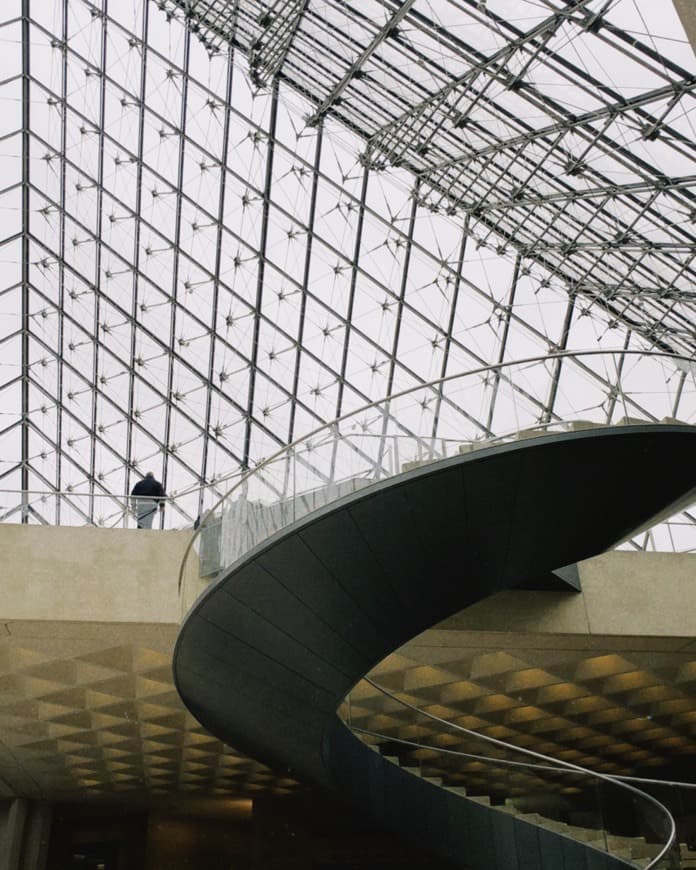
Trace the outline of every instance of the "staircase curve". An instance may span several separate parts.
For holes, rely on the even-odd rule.
[[[605,870],[626,866],[679,867],[672,820],[665,811],[663,849],[653,858],[639,862],[624,854],[612,854],[573,831],[542,824],[532,813],[505,812],[411,772],[373,749],[336,714],[350,691],[379,661],[420,632],[488,595],[542,577],[608,549],[636,529],[691,502],[696,494],[695,464],[696,428],[686,425],[640,423],[544,434],[527,440],[511,441],[429,462],[342,494],[320,507],[307,498],[304,516],[285,515],[282,527],[241,552],[197,600],[183,622],[175,649],[173,665],[176,687],[189,710],[210,732],[239,750],[290,775],[334,789],[391,828],[414,838],[438,855],[470,870],[559,870]],[[628,800],[638,808],[641,791],[594,773],[612,787],[628,789]],[[662,812],[660,804],[645,796],[651,812]],[[565,765],[569,775],[586,775],[581,768]]]
[[[468,844],[466,866],[501,866],[586,867],[605,866],[595,850],[610,853],[635,868],[692,867],[696,854],[687,842],[669,845],[675,825],[667,807],[649,790],[669,786],[670,804],[682,810],[681,797],[696,786],[643,778],[602,775],[467,729],[419,707],[365,677],[344,703],[344,719],[361,739],[395,765],[456,796],[495,810],[491,818],[479,812],[479,828],[493,827],[494,836],[486,838],[498,859],[493,864],[487,856],[480,837]],[[367,729],[356,724],[355,708],[361,709],[369,697],[381,696],[388,733]],[[561,834],[565,840],[543,840],[546,830]],[[502,813],[512,816],[528,825],[524,828],[500,817]],[[569,839],[585,845],[584,856]],[[537,850],[540,835],[543,841],[541,855]],[[397,736],[406,731],[412,739]],[[478,850],[478,861],[471,862]]]

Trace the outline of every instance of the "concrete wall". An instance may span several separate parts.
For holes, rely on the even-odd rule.
[[[0,524],[0,550],[3,559],[0,616],[1,621],[24,620],[161,623],[179,623],[182,613],[178,590],[179,569],[184,551],[191,537],[190,531],[158,531],[40,526]],[[194,552],[188,577],[191,597],[197,593],[197,559]]]
[[[579,563],[582,593],[547,591],[509,590],[490,597],[440,624],[438,628],[470,631],[525,632],[565,634],[696,638],[696,555],[687,554],[620,552],[607,553]]]
[[[198,562],[195,550],[188,561],[181,596],[178,589],[180,565],[192,532],[31,526],[0,524],[0,550],[3,560],[0,622],[25,621],[164,624],[175,626],[209,581],[198,577]],[[696,637],[696,554],[612,552],[584,561],[579,567],[583,593],[510,590],[488,598],[443,623],[439,628],[473,631],[518,631],[629,636]]]

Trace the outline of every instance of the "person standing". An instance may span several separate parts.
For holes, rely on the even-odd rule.
[[[153,472],[148,471],[143,479],[136,483],[131,492],[131,505],[137,517],[137,529],[151,529],[154,517],[158,509],[163,514],[166,495],[165,491],[161,483],[155,479]]]

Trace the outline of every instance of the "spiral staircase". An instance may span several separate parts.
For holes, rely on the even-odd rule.
[[[489,796],[477,794],[468,794],[466,787],[446,785],[440,777],[428,776],[427,781],[439,787],[444,788],[460,797],[492,809],[496,812],[511,814],[520,821],[558,834],[583,845],[587,848],[610,853],[616,858],[624,860],[629,866],[646,868],[659,856],[664,844],[650,841],[644,836],[633,837],[613,834],[599,826],[589,827],[551,818],[539,812],[523,812],[518,810],[513,800],[507,799],[503,804],[493,805]],[[420,767],[402,763],[398,756],[387,756],[388,761],[403,767],[412,775],[424,777]],[[493,824],[496,829],[502,832],[506,826],[499,820],[494,820]],[[684,843],[679,845],[682,857],[688,856],[689,851]],[[696,857],[696,853],[691,852],[692,857]],[[671,866],[667,863],[663,866]]]
[[[215,735],[261,761],[336,791],[380,819],[386,827],[415,838],[437,855],[469,870],[607,870],[620,867],[678,868],[681,860],[672,816],[664,806],[636,786],[488,738],[486,747],[447,750],[440,737],[414,742],[351,729],[349,692],[385,656],[428,627],[493,593],[543,576],[562,582],[563,568],[607,549],[655,517],[677,509],[693,499],[694,426],[645,423],[557,433],[504,443],[426,463],[366,485],[289,515],[247,549],[243,548],[197,601],[183,622],[174,655],[175,682],[188,709]],[[395,695],[392,703],[405,705],[414,717],[427,715]],[[454,735],[462,741],[484,739],[469,731]],[[439,730],[453,736],[456,726],[440,721]]]
[[[630,833],[617,833],[616,820],[608,810],[612,800],[624,805],[626,801],[622,783],[598,779],[591,774],[568,770],[558,763],[523,762],[511,760],[514,755],[521,757],[527,753],[507,743],[503,756],[479,755],[399,739],[355,727],[354,731],[372,749],[388,761],[412,775],[461,798],[514,817],[519,821],[555,833],[583,845],[585,849],[608,853],[632,867],[696,867],[696,852],[683,842],[663,856],[668,826],[655,805],[642,805],[629,821]],[[513,841],[495,843],[496,852],[504,853],[501,866],[516,866],[516,847]],[[393,701],[415,710],[392,693],[368,681],[375,688]],[[502,837],[506,830],[506,822],[494,818],[493,825]],[[443,723],[442,734],[452,735],[453,723]],[[587,866],[595,866],[591,851],[584,861]],[[473,735],[480,744],[486,740],[479,735]],[[426,711],[418,710],[420,716],[429,716]],[[558,866],[564,866],[561,855]]]

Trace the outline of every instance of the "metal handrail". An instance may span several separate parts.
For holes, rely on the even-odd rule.
[[[453,730],[510,752],[516,752],[555,766],[556,771],[560,768],[585,775],[589,775],[595,778],[628,790],[649,803],[666,817],[669,833],[667,842],[656,856],[645,866],[644,870],[652,870],[666,857],[676,844],[676,823],[670,811],[659,801],[651,795],[628,783],[619,780],[611,775],[602,773],[528,749],[515,746],[499,739],[488,736],[452,723],[427,711],[421,709],[396,695],[367,677],[362,679],[379,692],[399,704],[435,722]],[[486,759],[490,762],[498,763],[498,759]]]
[[[559,760],[554,760],[556,767],[528,762],[515,761],[503,758],[497,759],[492,759],[488,756],[484,756],[407,740],[403,738],[399,738],[351,725],[351,730],[356,733],[419,749],[431,750],[440,754],[452,755],[478,761],[492,762],[496,765],[515,767],[552,772],[558,772],[559,767],[563,762]],[[692,783],[613,774],[607,774],[613,779],[623,782],[632,782],[691,790],[696,790],[696,783]],[[511,743],[510,747],[519,752],[525,751]],[[473,731],[479,738],[485,736]]]
[[[132,499],[138,497],[129,494],[89,491],[83,491],[76,489],[59,490],[55,489],[36,490],[0,488],[0,496],[9,495],[26,497],[33,496],[31,503],[17,503],[0,515],[0,523],[8,516],[20,511],[30,509],[35,501],[56,498],[67,501],[71,499],[99,499],[111,501],[118,509],[118,516],[122,517],[132,511]],[[178,505],[179,501],[213,487],[217,487],[240,475],[240,471],[236,470],[212,482],[192,486],[158,499],[162,503],[172,506],[183,516],[193,522],[185,510]],[[185,525],[182,530],[190,527]],[[108,519],[113,519],[114,513]]]
[[[101,523],[95,523],[93,518],[88,517],[87,509],[81,509],[78,504],[78,500],[107,500],[113,509],[104,520],[110,522],[112,527],[134,511],[131,500],[138,497],[133,495],[126,496],[103,493],[72,491],[44,490],[9,490],[0,489],[0,498],[5,494],[13,495],[32,496],[25,501],[19,502],[0,513],[0,522],[4,522],[9,517],[17,513],[35,510],[35,505],[56,498],[82,515],[86,525],[101,525]],[[181,515],[186,516],[186,512],[182,510],[176,502],[177,496],[166,496],[156,499],[163,504],[173,506]]]
[[[427,383],[418,384],[378,400],[370,402],[351,412],[324,423],[276,451],[242,476],[232,488],[214,503],[204,516],[200,525],[193,533],[184,552],[179,571],[178,588],[181,595],[185,567],[193,546],[212,515],[233,493],[245,485],[250,479],[281,458],[293,454],[297,447],[322,433],[330,432],[344,422],[373,409],[387,406],[397,399],[424,389],[433,389],[455,380],[496,371],[499,377],[506,378],[505,371],[511,367],[586,357],[604,356],[619,359],[627,357],[658,357],[663,360],[672,360],[678,369],[680,363],[691,363],[690,358],[683,355],[621,348],[604,350],[594,349],[586,351],[565,351],[483,366],[468,371],[450,375]],[[557,760],[543,754],[513,746],[497,739],[476,733],[418,709],[368,680],[377,689],[402,704],[447,727],[507,750],[522,753],[541,762],[550,763],[560,769],[594,777],[613,785],[617,785],[651,805],[661,814],[665,816],[669,833],[665,845],[645,869],[655,868],[676,845],[676,825],[670,812],[661,802],[632,785],[605,774],[595,772],[569,762]],[[491,443],[508,436],[491,436]],[[426,436],[418,440],[428,441]],[[559,418],[558,423],[565,422]]]
[[[0,493],[57,497],[75,497],[98,498],[127,501],[133,498],[132,494],[126,494],[103,492],[85,492],[73,489],[63,490],[51,489],[43,490],[9,489],[0,488]],[[163,497],[161,501],[174,502],[184,497],[220,484],[238,475],[240,471],[235,471],[211,483],[200,484]]]
[[[615,355],[620,356],[657,357],[693,365],[693,359],[681,354],[672,354],[659,351],[617,348],[619,349],[597,349],[565,351],[481,366],[468,371],[450,375],[429,382],[415,385],[364,405],[346,414],[326,422],[281,448],[244,474],[236,484],[211,506],[201,519],[199,526],[194,531],[183,554],[179,572],[178,585],[178,592],[181,596],[185,566],[194,544],[204,527],[208,519],[231,494],[241,487],[252,477],[284,455],[294,450],[297,446],[320,433],[328,430],[353,417],[419,390],[436,387],[461,378],[533,363],[566,359],[570,358]]]

